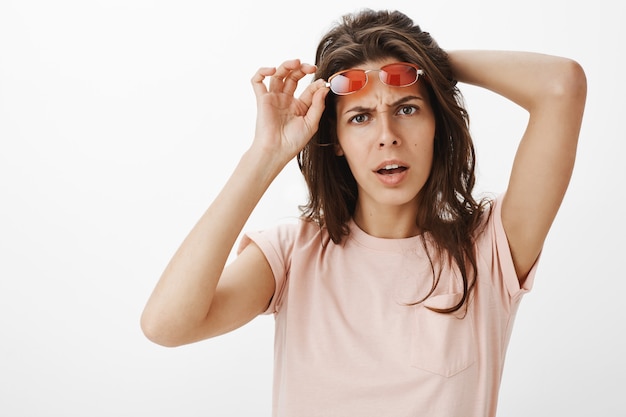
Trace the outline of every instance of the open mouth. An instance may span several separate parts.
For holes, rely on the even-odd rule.
[[[376,172],[383,175],[389,175],[399,173],[404,171],[408,168],[407,167],[398,165],[399,164],[389,164],[376,171]]]

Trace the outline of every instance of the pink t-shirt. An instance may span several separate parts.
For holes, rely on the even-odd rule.
[[[500,206],[496,200],[484,231],[477,238],[478,278],[466,316],[437,313],[425,307],[447,307],[455,304],[462,290],[460,275],[445,267],[435,292],[424,303],[408,305],[424,296],[432,286],[433,273],[420,237],[401,239],[380,239],[367,234],[351,222],[349,235],[340,246],[332,243],[319,227],[308,221],[281,225],[266,231],[246,234],[239,248],[244,247],[252,240],[261,248],[270,264],[276,281],[276,291],[266,314],[275,315],[275,358],[273,404],[273,417],[412,417],[416,416],[467,417],[495,416],[503,365],[515,315],[522,295],[532,287],[535,266],[521,289],[517,279],[500,215]]]

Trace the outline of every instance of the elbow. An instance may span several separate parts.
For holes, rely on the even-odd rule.
[[[576,61],[569,59],[564,59],[557,69],[550,91],[554,97],[567,100],[575,103],[579,103],[583,107],[586,100],[587,90],[587,80],[585,72],[581,65]]]
[[[145,310],[141,316],[140,321],[140,327],[145,337],[152,342],[164,347],[177,347],[185,344],[175,338],[172,331],[170,331],[171,327],[167,325],[161,320],[153,314],[146,310]]]
[[[558,58],[552,64],[544,67],[542,72],[543,76],[541,81],[538,85],[539,89],[530,97],[526,97],[530,100],[525,103],[520,102],[520,105],[525,108],[531,113],[535,113],[545,115],[555,111],[562,115],[567,115],[572,121],[575,119],[581,121],[585,106],[587,91],[587,81],[585,73],[581,65],[577,62],[573,60],[565,58]]]

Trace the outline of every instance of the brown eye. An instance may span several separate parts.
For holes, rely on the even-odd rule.
[[[416,106],[410,105],[405,105],[401,107],[400,107],[397,112],[396,114],[402,116],[409,116],[415,113],[419,110]]]
[[[350,119],[349,122],[352,123],[357,124],[361,124],[366,122],[370,119],[369,118],[367,115],[363,114],[358,114]]]

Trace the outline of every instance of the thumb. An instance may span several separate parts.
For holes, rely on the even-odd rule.
[[[324,88],[320,88],[314,92],[312,99],[311,105],[308,110],[304,118],[312,133],[316,132],[322,115],[324,111],[325,107],[325,99],[330,89]]]

